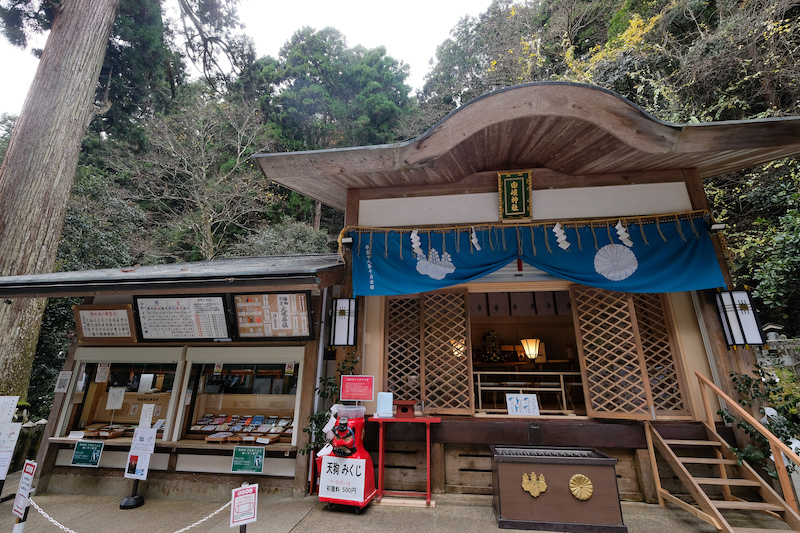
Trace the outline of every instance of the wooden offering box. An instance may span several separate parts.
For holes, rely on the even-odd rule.
[[[616,459],[607,456],[594,449],[529,447],[525,446],[496,446],[491,447],[493,458],[493,507],[500,528],[590,533],[628,533],[623,523],[615,470]]]

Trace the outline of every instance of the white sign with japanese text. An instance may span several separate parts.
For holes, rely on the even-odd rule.
[[[139,428],[150,428],[152,424],[152,420],[154,413],[156,405],[154,404],[148,404],[146,403],[142,405],[142,409],[139,422]]]
[[[34,461],[26,460],[22,472],[14,504],[13,503],[12,513],[20,518],[24,518],[24,513],[29,504],[29,496],[32,488],[33,478],[37,465]]]
[[[110,373],[110,363],[98,363],[95,376],[95,382],[100,383],[105,383],[108,381]]]
[[[358,502],[364,502],[366,470],[366,460],[340,457],[330,455],[323,458],[320,476],[319,497]]]
[[[16,412],[19,396],[0,396],[0,423],[8,422],[12,422],[14,416]]]
[[[540,413],[537,396],[536,394],[518,394],[506,393],[506,397],[508,412],[509,415],[516,415],[539,416]]]
[[[105,410],[114,410],[121,409],[123,405],[124,401],[124,397],[126,389],[125,387],[111,387],[108,391],[108,396],[106,405]]]
[[[144,428],[140,427],[135,429],[131,443],[131,452],[142,454],[153,454],[158,431],[154,428]]]
[[[149,468],[150,454],[144,453],[143,455],[132,450],[128,453],[128,459],[126,468],[124,472],[124,477],[130,479],[146,480]]]
[[[240,487],[232,490],[231,510],[230,521],[230,527],[240,526],[249,523],[255,522],[257,518],[257,510],[258,484]]]

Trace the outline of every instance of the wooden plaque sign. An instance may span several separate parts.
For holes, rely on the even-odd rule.
[[[499,198],[500,206],[500,221],[526,221],[530,220],[532,216],[530,171],[519,171],[517,172],[504,172],[498,173]]]
[[[132,308],[130,304],[112,305],[77,305],[72,307],[75,319],[79,342],[87,344],[96,343],[131,343],[136,341]]]
[[[237,328],[239,337],[244,340],[249,339],[280,338],[285,339],[310,339],[312,335],[310,325],[309,292],[299,292],[297,293],[273,293],[238,295],[234,295]]]

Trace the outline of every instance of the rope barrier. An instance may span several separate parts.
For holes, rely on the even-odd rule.
[[[46,519],[58,528],[68,533],[78,533],[61,524],[50,516],[34,502],[33,498],[29,498],[30,505]],[[188,530],[199,525],[213,517],[224,510],[232,504],[229,500],[227,503],[212,513],[198,521],[173,533],[183,533]]]

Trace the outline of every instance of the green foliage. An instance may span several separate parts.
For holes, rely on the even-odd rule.
[[[256,230],[246,236],[232,248],[231,255],[242,256],[300,255],[298,254],[326,253],[331,251],[329,246],[330,236],[324,231],[316,230],[310,225],[292,218],[284,216],[279,222]]]
[[[137,262],[141,252],[139,248],[140,236],[144,231],[145,214],[134,202],[125,199],[126,195],[108,173],[91,166],[79,165],[76,175],[58,250],[57,265],[59,270],[72,271],[127,266]]]
[[[116,143],[108,161],[119,175],[123,176],[134,197],[148,214],[150,240],[147,261],[177,261],[208,260],[226,253],[233,242],[261,221],[261,214],[272,199],[273,193],[250,159],[250,155],[268,150],[271,142],[263,127],[260,113],[251,103],[233,98],[225,100],[212,96],[208,87],[202,83],[184,87],[170,112],[153,116],[144,125],[149,147],[143,153],[135,146]]]
[[[297,31],[281,49],[279,59],[263,58],[244,71],[234,87],[249,99],[258,98],[270,132],[279,143],[279,148],[288,151],[382,144],[395,141],[394,129],[409,108],[408,89],[404,82],[408,75],[408,67],[386,55],[385,47],[368,50],[362,47],[348,48],[344,36],[332,27],[317,31],[307,27]]]
[[[81,298],[58,298],[48,300],[45,310],[33,365],[36,378],[31,380],[27,395],[28,399],[31,404],[30,417],[34,421],[48,417],[53,401],[55,384],[59,373],[63,367],[69,346],[73,342],[75,326],[72,306],[81,303]]]
[[[791,440],[800,436],[800,416],[798,412],[800,405],[800,381],[793,369],[783,367],[776,361],[775,366],[767,367],[761,363],[757,364],[751,375],[732,372],[730,376],[736,390],[740,394],[739,404],[748,407],[758,407],[762,413],[767,406],[776,410],[776,415],[768,418],[764,426],[780,440],[791,447]],[[726,421],[734,423],[752,438],[752,443],[742,449],[732,448],[739,458],[761,468],[773,478],[777,478],[777,473],[768,460],[771,452],[769,442],[756,429],[746,422],[733,417],[730,413],[723,411],[722,414]]]
[[[17,118],[16,116],[4,113],[0,115],[0,164],[2,164],[8,145],[13,128]]]
[[[308,454],[320,449],[327,443],[328,439],[322,430],[328,421],[330,414],[330,406],[338,402],[340,390],[341,375],[351,375],[359,360],[354,351],[345,355],[337,367],[337,371],[334,376],[320,378],[319,384],[315,389],[316,394],[322,402],[322,408],[310,415],[308,424],[302,430],[310,436],[310,442],[298,451],[304,454]]]

